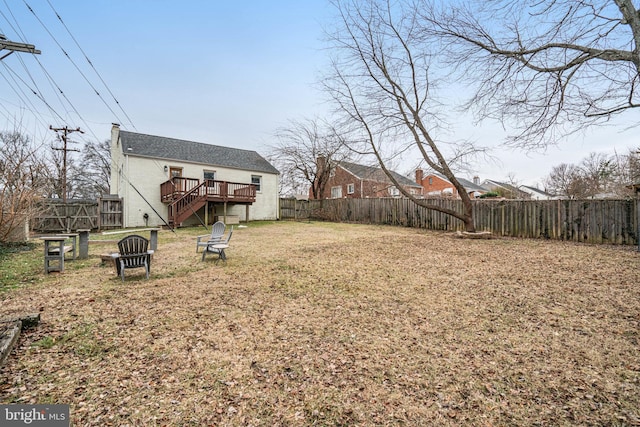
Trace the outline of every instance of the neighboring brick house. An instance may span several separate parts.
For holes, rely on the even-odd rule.
[[[321,198],[370,198],[393,197],[402,197],[402,193],[394,185],[381,168],[362,165],[342,161],[337,163],[333,170],[330,172],[330,176]],[[409,193],[417,197],[421,197],[422,193],[422,188],[408,178],[392,171],[393,176],[402,186]],[[319,157],[318,162],[319,168],[323,168],[323,159]]]
[[[420,184],[424,190],[424,197],[448,197],[459,198],[458,191],[454,186],[444,175],[434,172],[424,175],[424,172],[419,168],[416,172],[416,183]],[[458,180],[463,186],[471,198],[475,198],[489,191],[477,183],[462,178],[458,178]]]

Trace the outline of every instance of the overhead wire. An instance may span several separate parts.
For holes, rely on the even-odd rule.
[[[36,55],[32,55],[46,77],[61,106],[62,106],[68,116],[70,112],[68,108],[70,108],[84,124],[85,128],[94,137],[96,141],[100,140],[88,123],[80,113],[76,107]],[[24,0],[23,3],[53,40],[76,69],[118,121],[123,124],[123,122],[116,112],[109,106],[107,102],[94,85],[91,83],[86,75],[68,53],[31,6]],[[78,41],[50,1],[47,1],[50,7],[71,38],[85,58],[115,102],[126,117],[129,123],[135,130],[135,125],[115,96],[101,75],[88,57],[87,53],[83,50]],[[26,36],[7,1],[3,0],[7,10],[16,25],[11,20],[1,9],[0,14],[6,21],[15,33],[25,42]],[[21,57],[20,62],[40,94],[39,99],[41,99],[50,110],[53,109],[51,103],[44,100],[44,93],[38,86]],[[30,108],[34,110],[34,114],[41,114],[32,103]],[[55,112],[54,114],[62,118],[61,114]],[[86,142],[86,138],[81,138]],[[64,98],[64,102],[60,97]],[[24,102],[24,98],[20,99]]]
[[[15,26],[2,10],[0,10],[0,14],[19,37],[22,42],[26,42],[26,37],[11,8],[6,0],[3,0],[7,10],[15,22]],[[18,60],[33,83],[40,93],[40,97],[36,92],[36,95],[49,109],[55,116],[57,116],[63,120],[61,115],[45,100],[41,90],[30,72],[23,59],[23,55],[17,56]],[[16,91],[15,87],[12,86],[12,88],[20,100],[25,104],[30,104],[31,108],[30,111],[34,114],[34,118],[44,127],[46,127],[45,123],[40,120],[42,114],[30,100],[30,99],[25,93],[25,98],[21,97]],[[36,55],[32,55],[38,63],[51,83],[52,79],[41,62],[39,60]],[[10,71],[17,75],[12,69],[8,68],[7,64],[3,61],[3,65]],[[70,106],[75,110],[75,108],[68,98],[65,97]],[[64,109],[64,104],[57,94],[58,100]],[[33,89],[29,88],[30,89],[33,93]]]
[[[6,16],[2,10],[0,10],[0,13],[10,26],[14,32],[18,34],[23,42],[26,40],[25,36],[20,27],[17,23],[18,22],[6,0],[3,0],[4,3],[11,16],[16,23],[17,27],[17,29],[13,25],[11,22]]]
[[[100,93],[90,81],[74,60],[70,56],[57,39],[36,13],[27,2],[26,0],[23,0],[23,2],[36,19],[50,36],[61,50],[66,57],[71,62],[78,72],[84,79],[88,85],[92,88],[95,93],[114,116],[119,122],[122,122],[121,118],[118,115],[105,100]]]
[[[0,61],[6,70],[10,72],[18,79],[22,82],[24,86],[28,88],[33,94],[45,104],[50,111],[57,116],[62,120],[64,120],[60,114],[54,109],[51,106],[43,96],[35,90],[29,86],[27,82],[4,62]],[[34,110],[39,111],[35,107],[34,105]]]
[[[95,138],[96,141],[101,140],[95,133],[92,128],[80,113],[76,107],[37,56],[38,55],[33,55],[33,57],[46,77],[61,106],[65,109],[66,114],[68,117],[69,111],[65,105],[69,106],[77,116],[91,135]],[[0,12],[11,27],[21,37],[23,42],[26,41],[24,33],[21,28],[6,0],[3,0],[8,10],[17,25],[15,27],[4,13]],[[73,62],[61,45],[52,35],[48,29],[37,16],[31,7],[25,2],[30,11],[34,14],[41,24],[58,45],[68,58]],[[21,56],[20,61],[23,65],[23,67],[27,73],[31,76]],[[66,103],[60,99],[60,95],[65,99]],[[33,78],[32,81],[37,85]],[[82,139],[87,142],[83,137]]]
[[[137,131],[137,130],[133,122],[102,77],[78,42],[49,0],[47,2],[51,8],[58,19],[64,27],[69,35],[83,55],[88,63],[94,71],[115,102],[118,106],[129,122],[133,128]]]

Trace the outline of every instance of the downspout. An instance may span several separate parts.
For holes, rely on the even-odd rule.
[[[279,178],[280,174],[276,174],[276,189],[275,193],[276,201],[276,219],[279,220],[281,219],[280,214],[280,196],[279,191],[280,185],[279,187],[280,182]]]
[[[129,221],[129,207],[130,203],[127,202],[130,200],[129,190],[129,186],[125,184],[124,188],[125,196],[124,200],[126,200],[125,207],[123,222],[123,228],[127,228]],[[125,159],[124,166],[125,172],[124,176],[128,181],[129,173],[129,158],[128,154],[124,153],[124,149],[123,151]]]

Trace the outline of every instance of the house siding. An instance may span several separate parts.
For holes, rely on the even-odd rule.
[[[389,190],[394,187],[392,183],[373,180],[362,179],[340,166],[336,166],[334,175],[330,177],[320,198],[331,198],[331,189],[335,187],[342,187],[342,198],[368,198],[393,197]],[[404,187],[409,192],[419,192],[420,188],[414,187]],[[354,193],[348,194],[348,184],[354,184]]]
[[[437,176],[429,174],[422,179],[421,182],[417,182],[424,188],[424,197],[439,197],[445,195],[454,197],[458,199],[458,192],[452,183]],[[451,191],[451,193],[447,192]]]

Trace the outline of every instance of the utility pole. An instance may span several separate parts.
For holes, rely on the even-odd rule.
[[[63,147],[61,148],[52,147],[54,150],[63,151],[63,168],[62,173],[63,177],[62,190],[63,203],[67,204],[66,203],[67,199],[67,151],[74,151],[78,152],[81,150],[75,149],[71,149],[67,147],[68,143],[68,135],[74,132],[84,133],[79,127],[75,129],[70,129],[66,126],[62,128],[53,128],[50,124],[50,129],[56,132],[62,132]]]
[[[3,34],[0,34],[0,50],[9,50],[9,52],[0,57],[0,61],[1,60],[12,54],[14,51],[36,54],[40,54],[42,51],[35,49],[34,45],[23,43],[9,41]]]

